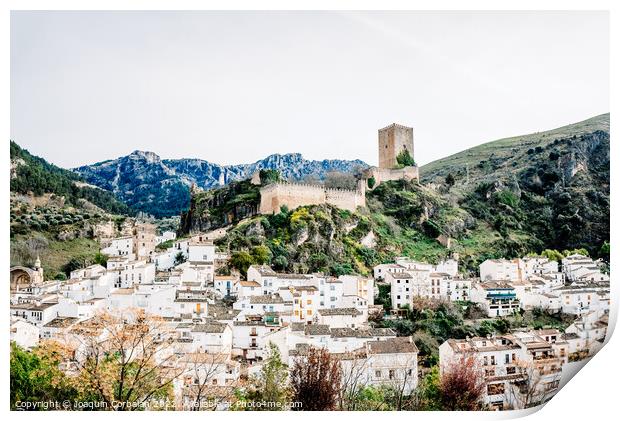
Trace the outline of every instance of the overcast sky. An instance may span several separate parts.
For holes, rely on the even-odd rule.
[[[193,157],[223,164],[252,162],[274,153],[300,152],[308,159],[361,159],[371,164],[377,164],[377,129],[394,122],[414,127],[416,160],[420,165],[487,141],[561,126],[609,111],[609,24],[606,12],[113,12],[13,12],[11,20],[11,138],[34,153],[66,168],[123,156],[136,149],[154,151],[163,158]]]

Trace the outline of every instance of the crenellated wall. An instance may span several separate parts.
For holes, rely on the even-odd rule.
[[[260,189],[261,201],[259,211],[262,214],[270,214],[279,212],[282,206],[286,206],[290,209],[294,209],[301,206],[326,204],[330,204],[339,208],[348,210],[355,211],[358,206],[365,206],[365,194],[363,184],[360,183],[357,190],[335,189],[330,189],[320,185],[316,185],[297,183],[278,182],[265,186]]]

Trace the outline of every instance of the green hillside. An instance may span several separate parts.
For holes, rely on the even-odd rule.
[[[580,136],[598,131],[609,133],[610,121],[610,114],[606,113],[583,121],[551,130],[524,135],[501,139],[485,143],[424,165],[420,169],[422,181],[434,181],[437,177],[446,176],[449,172],[466,174],[466,169],[469,168],[470,181],[474,181],[483,176],[492,174],[484,171],[478,166],[481,161],[488,160],[502,164],[506,163],[505,168],[513,173],[522,168],[524,162],[519,162],[525,152],[531,148],[546,147],[557,139],[563,139]],[[513,165],[512,162],[516,162],[521,165]]]
[[[70,171],[58,167],[39,157],[33,155],[12,141],[10,142],[11,176],[10,186],[12,193],[31,194],[35,196],[41,196],[47,193],[64,198],[65,203],[80,207],[84,206],[84,202],[88,202],[98,207],[104,211],[116,214],[131,214],[132,210],[126,205],[116,199],[112,193],[93,186],[86,185],[80,176]]]
[[[32,155],[12,141],[10,145],[11,167],[10,228],[10,265],[19,265],[32,266],[37,257],[41,258],[45,276],[49,279],[56,278],[63,279],[72,270],[101,260],[102,256],[98,255],[99,243],[94,238],[96,229],[99,225],[113,221],[120,221],[125,217],[117,214],[132,214],[131,208],[116,200],[112,193],[85,184],[78,175],[53,165],[41,158]]]
[[[538,242],[543,247],[562,250],[585,247],[592,255],[598,255],[603,244],[609,240],[609,163],[610,157],[609,114],[603,114],[582,122],[547,131],[490,142],[431,163],[421,168],[421,179],[423,183],[434,186],[439,192],[480,221],[486,222],[502,235],[509,233],[521,232]]]

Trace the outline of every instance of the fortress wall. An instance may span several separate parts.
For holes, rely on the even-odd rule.
[[[273,183],[261,189],[261,204],[259,210],[260,214],[269,214],[279,212],[281,207],[284,205],[291,209],[306,205],[317,205],[326,203],[325,193],[325,189],[321,186],[297,183]]]
[[[358,206],[365,206],[365,196],[363,191],[355,190],[329,189],[326,189],[326,202],[339,208],[351,211],[355,211]]]
[[[269,214],[276,213],[280,211],[281,206],[286,206],[291,210],[301,206],[314,205],[318,205],[327,203],[342,209],[353,211],[359,206],[365,206],[365,195],[363,190],[327,189],[320,185],[314,185],[298,183],[273,183],[260,189],[261,198],[261,202],[259,210],[260,214]]]
[[[390,169],[373,167],[366,170],[364,177],[366,179],[373,177],[375,180],[374,188],[383,182],[404,179],[410,181],[415,180],[419,181],[419,169],[416,165],[399,169]]]

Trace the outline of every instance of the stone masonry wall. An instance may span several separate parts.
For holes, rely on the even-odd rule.
[[[417,166],[411,166],[398,169],[387,169],[375,167],[368,168],[364,173],[364,179],[374,178],[375,182],[373,189],[375,188],[383,182],[403,179],[411,181],[415,180],[419,181],[419,170]]]
[[[314,205],[318,205],[327,203],[342,209],[353,211],[359,206],[365,206],[365,195],[363,189],[359,190],[327,189],[322,186],[298,183],[292,183],[281,182],[268,185],[260,189],[261,201],[259,209],[259,214],[270,214],[279,212],[282,206],[286,206],[290,209],[294,209],[301,206]]]

